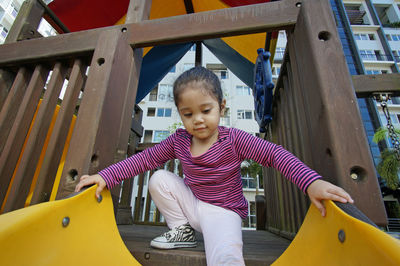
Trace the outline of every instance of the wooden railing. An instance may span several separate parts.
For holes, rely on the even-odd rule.
[[[0,148],[1,152],[0,163],[0,202],[3,206],[3,211],[7,212],[24,206],[28,195],[31,194],[30,205],[49,200],[55,181],[59,165],[65,161],[66,151],[64,147],[69,145],[67,137],[74,120],[74,113],[77,113],[79,97],[84,97],[81,92],[86,78],[87,58],[78,58],[69,61],[41,62],[33,66],[21,66],[15,70],[16,76],[0,112]],[[65,92],[62,99],[58,98],[63,88]]]
[[[16,73],[10,89],[1,110],[1,155],[0,159],[1,193],[0,201],[4,206],[4,212],[23,207],[35,174],[39,170],[36,189],[32,196],[33,204],[48,199],[60,162],[64,167],[57,197],[61,198],[72,192],[78,176],[96,171],[125,156],[127,147],[129,131],[136,90],[137,80],[130,79],[131,71],[135,67],[131,46],[124,40],[122,31],[105,32],[99,39],[95,52],[84,55],[71,53],[68,60],[41,60],[29,65],[15,65],[1,70]],[[65,162],[60,160],[74,112],[78,114]],[[58,102],[61,106],[57,118],[52,119]],[[59,98],[60,93],[67,82],[63,99]],[[43,148],[47,136],[49,142],[46,152]],[[90,74],[86,77],[86,70],[90,59]],[[79,96],[81,98],[80,107],[76,108]],[[50,134],[49,129],[53,120],[54,127]],[[6,201],[6,195],[9,184],[11,185]],[[38,114],[33,122],[36,109]],[[41,97],[43,102],[37,106]],[[43,159],[43,164],[40,164],[42,153]]]
[[[165,221],[162,217],[159,211],[156,207],[152,201],[147,185],[152,175],[156,170],[145,172],[136,177],[137,179],[137,187],[133,190],[138,192],[135,198],[133,219],[133,223],[137,224],[158,225],[166,225]],[[182,177],[182,169],[179,161],[175,159],[169,161],[163,166],[158,169],[164,169],[174,173]],[[139,144],[139,149],[141,147]]]
[[[104,32],[91,39],[92,49],[85,49],[85,42],[77,42],[74,49],[64,49],[60,58],[58,51],[68,41],[68,34],[45,38],[36,33],[41,17],[50,13],[39,3],[33,0],[24,3],[5,44],[0,46],[0,53],[11,55],[10,61],[0,63],[0,203],[2,213],[55,198],[62,198],[72,192],[79,176],[86,173],[93,173],[110,164],[123,159],[126,155],[142,55],[139,49],[134,53],[123,32],[119,29]],[[45,47],[45,54],[30,56],[29,60],[18,60],[18,54],[27,49],[32,52],[44,51]],[[112,192],[119,196],[119,187]],[[23,39],[40,38],[36,40],[23,41]],[[13,49],[12,55],[5,50]],[[25,48],[21,47],[29,42]]]

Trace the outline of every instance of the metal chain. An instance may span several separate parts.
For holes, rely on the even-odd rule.
[[[391,99],[391,98],[390,94],[377,94],[379,95],[375,95],[375,97],[376,101],[380,103],[383,112],[386,118],[387,122],[387,128],[389,137],[394,149],[396,153],[396,157],[400,162],[400,140],[398,135],[395,131],[395,129],[392,123],[389,111],[387,104],[387,101]]]

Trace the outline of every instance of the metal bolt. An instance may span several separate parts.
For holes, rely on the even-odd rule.
[[[345,240],[345,233],[343,229],[342,229],[340,230],[339,230],[338,234],[338,238],[341,243],[343,243]]]
[[[102,200],[102,195],[100,193],[100,195],[97,199],[97,200],[99,204]]]
[[[150,259],[150,253],[146,252],[144,255],[145,259],[148,260]]]
[[[359,177],[357,173],[351,173],[350,176],[353,180],[357,180]]]
[[[62,225],[63,227],[67,227],[69,225],[70,219],[69,217],[64,217],[62,221]]]

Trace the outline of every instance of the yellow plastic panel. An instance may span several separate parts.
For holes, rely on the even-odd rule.
[[[354,218],[346,214],[331,201],[325,202],[327,210],[327,214],[324,219],[314,206],[311,206],[303,223],[297,235],[285,252],[273,263],[273,266],[300,265],[338,265],[342,266],[347,265],[383,265],[387,266],[394,265],[400,265],[400,241],[370,225]],[[343,242],[340,241],[338,236],[341,229],[344,233],[345,238]]]
[[[95,185],[87,190],[72,198],[39,204],[12,212],[0,215],[0,265],[6,266],[33,265],[140,265],[125,246],[119,234],[115,221],[111,197],[108,190],[102,192],[103,200],[99,203],[95,197]],[[70,219],[69,224],[64,227],[62,223],[65,216]]]

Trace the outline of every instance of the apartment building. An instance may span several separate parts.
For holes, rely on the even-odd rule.
[[[390,0],[368,0],[352,1],[345,0],[341,1],[331,1],[334,10],[338,11],[336,15],[337,20],[341,15],[343,26],[343,33],[346,33],[346,38],[341,39],[343,46],[349,44],[350,48],[353,52],[352,60],[348,60],[354,68],[349,67],[353,74],[360,74],[375,75],[393,73],[399,73],[400,59],[399,61],[400,37],[400,1]],[[376,128],[387,126],[387,119],[384,114],[380,103],[371,99],[359,99],[360,107],[373,156],[375,163],[378,163],[380,159],[380,151],[376,144],[371,141]],[[399,216],[399,202],[397,197],[393,196],[397,193],[388,193],[384,181],[380,179],[385,204],[389,219],[389,227],[391,224],[391,220]],[[390,120],[396,128],[400,128],[400,98],[392,98],[388,103],[388,109],[390,113]],[[391,141],[387,139],[385,147],[392,147]],[[369,118],[368,120],[365,110],[368,110]]]
[[[0,0],[0,44],[3,43],[15,19],[24,0]]]

